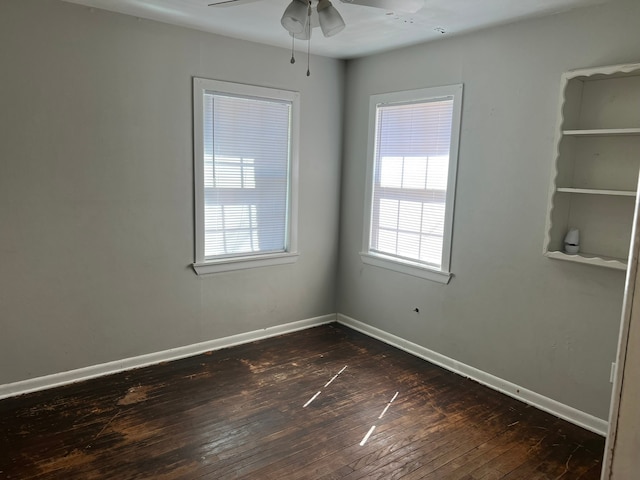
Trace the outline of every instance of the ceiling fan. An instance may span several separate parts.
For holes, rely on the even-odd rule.
[[[345,29],[345,23],[341,15],[329,0],[292,0],[285,10],[281,19],[282,26],[296,39],[309,40],[311,35],[311,30],[315,27],[320,26],[324,37],[330,37]],[[423,7],[425,0],[339,0],[342,3],[409,13],[415,13]],[[223,7],[237,6],[255,2],[260,0],[215,0],[208,6]]]
[[[281,19],[281,24],[293,39],[293,43],[296,39],[309,41],[307,49],[307,58],[309,63],[310,49],[310,41],[313,28],[320,26],[322,32],[325,37],[330,37],[342,31],[346,26],[344,20],[338,11],[332,4],[330,0],[292,0],[286,8]],[[408,13],[415,13],[424,6],[424,0],[339,0],[342,3]],[[222,7],[237,6],[255,2],[260,0],[216,0],[207,6]],[[295,63],[294,47],[292,42],[292,49],[291,64]],[[309,65],[307,65],[307,76],[310,75]]]

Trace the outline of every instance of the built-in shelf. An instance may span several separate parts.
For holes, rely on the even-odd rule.
[[[640,135],[640,128],[621,128],[617,129],[589,129],[567,130],[562,131],[563,135],[572,136],[611,136],[636,135]]]
[[[631,235],[640,160],[640,63],[576,70],[563,74],[556,132],[555,156],[549,193],[549,205],[543,254],[549,258],[621,270],[626,270]],[[573,229],[579,230],[580,253],[575,255],[564,253],[564,237]]]
[[[555,259],[605,267],[621,270],[626,270],[627,266],[627,259],[615,257],[585,253],[573,254],[569,254],[559,251],[547,251],[544,256]]]
[[[561,187],[562,188],[557,188],[557,192],[570,193],[581,194],[600,195],[619,196],[636,197],[636,191],[614,190],[592,189],[575,188]]]

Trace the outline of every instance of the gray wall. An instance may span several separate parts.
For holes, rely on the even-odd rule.
[[[610,400],[609,365],[614,361],[624,285],[624,272],[546,259],[542,251],[561,72],[575,68],[640,61],[640,2],[621,0],[556,16],[526,21],[348,62],[343,171],[338,311],[347,315],[606,420]],[[361,249],[367,144],[368,99],[370,94],[463,82],[464,92],[452,258],[453,279],[449,285],[442,285],[362,264],[358,253]]]
[[[0,300],[0,384],[185,345],[335,312],[335,297],[342,118],[343,61],[312,57],[313,76],[305,77],[306,65],[290,66],[288,51],[51,0],[3,0],[0,4]],[[301,134],[299,246],[301,254],[298,263],[198,278],[189,266],[194,257],[192,143],[192,75],[301,91]]]

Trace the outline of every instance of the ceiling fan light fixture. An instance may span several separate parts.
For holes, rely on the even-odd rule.
[[[307,13],[308,5],[305,0],[292,0],[285,10],[281,20],[282,26],[293,35],[301,34],[304,32],[306,24],[308,23],[307,19],[308,15]]]
[[[290,35],[291,36],[298,40],[310,40],[312,32],[312,29],[311,24],[308,20],[305,24],[303,31],[300,33],[289,33]]]
[[[345,23],[339,12],[333,6],[329,0],[320,0],[317,7],[318,16],[321,29],[325,37],[330,37],[342,31],[345,27]]]

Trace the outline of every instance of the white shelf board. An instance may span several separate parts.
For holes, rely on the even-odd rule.
[[[627,270],[627,260],[623,258],[612,257],[601,255],[587,253],[569,254],[559,251],[550,251],[545,252],[545,256],[555,259],[598,266],[620,270]]]
[[[564,135],[573,136],[610,136],[633,135],[640,135],[640,128],[621,128],[617,129],[588,129],[566,130],[562,131]]]
[[[556,188],[557,192],[581,194],[600,195],[619,196],[636,197],[636,191],[613,190],[591,189],[574,188],[566,187],[560,187]]]

